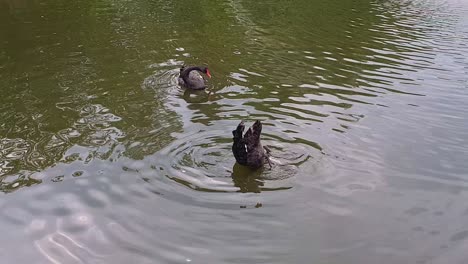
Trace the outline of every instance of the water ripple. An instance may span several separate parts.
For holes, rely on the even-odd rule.
[[[219,191],[228,192],[241,190],[242,191],[253,191],[257,192],[263,190],[285,189],[291,187],[285,179],[294,176],[297,172],[297,167],[308,159],[309,155],[304,152],[295,153],[288,149],[286,142],[281,145],[265,138],[264,143],[273,149],[273,168],[255,172],[235,164],[231,152],[232,140],[230,134],[230,130],[210,130],[200,130],[184,136],[178,136],[179,139],[173,142],[159,152],[157,160],[162,164],[166,172],[166,176],[193,189],[204,191]],[[283,181],[286,186],[284,186],[274,181]],[[257,182],[255,184],[246,184],[247,181]],[[227,135],[230,137],[223,137],[219,135]]]

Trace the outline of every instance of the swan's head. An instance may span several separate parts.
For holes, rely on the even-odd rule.
[[[211,75],[209,69],[206,67],[200,67],[202,72],[206,74],[210,79],[211,77]]]

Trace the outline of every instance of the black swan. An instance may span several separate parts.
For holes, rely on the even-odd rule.
[[[199,72],[205,73],[210,79],[212,77],[208,68],[203,66],[184,66],[180,68],[180,74],[178,80],[180,85],[191,89],[195,89],[197,90],[204,89],[206,86],[205,81],[201,74]]]
[[[261,122],[257,120],[247,131],[243,136],[243,132],[245,128],[245,126],[243,121],[237,126],[236,130],[232,131],[234,144],[232,146],[232,151],[236,160],[239,164],[247,166],[255,169],[263,166],[267,161],[271,169],[271,163],[269,159],[269,155],[270,151],[268,148],[262,146],[260,139],[260,135],[262,130],[262,126]]]

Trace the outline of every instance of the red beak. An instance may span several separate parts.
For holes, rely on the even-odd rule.
[[[209,70],[207,68],[206,73],[206,74],[210,79],[211,77],[211,75]]]

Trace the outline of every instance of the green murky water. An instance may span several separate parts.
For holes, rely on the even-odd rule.
[[[460,0],[350,1],[158,1],[106,1],[0,0],[0,189],[3,194],[0,203],[0,259],[5,263],[393,263],[464,263],[468,241],[468,130],[468,2]],[[263,143],[273,149],[273,168],[252,172],[235,164],[231,151],[231,132],[242,119],[250,125],[257,118],[264,123]],[[178,68],[184,64],[208,65],[213,76],[206,91],[191,93],[177,86]]]

